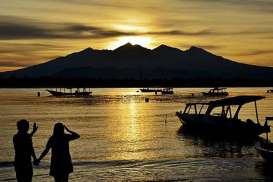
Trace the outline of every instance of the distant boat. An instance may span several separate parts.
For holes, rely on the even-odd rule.
[[[268,91],[267,89],[267,93],[273,93],[273,89],[269,89]]]
[[[141,88],[140,91],[145,93],[145,92],[149,93],[154,92],[159,92],[162,90],[159,88]]]
[[[267,163],[268,162],[272,164],[273,162],[273,143],[269,142],[268,135],[268,133],[271,131],[267,131],[269,132],[266,132],[266,141],[261,141],[256,143],[255,148],[264,159]],[[266,125],[268,125],[268,121],[273,121],[273,117],[266,117]]]
[[[228,96],[229,94],[226,90],[226,88],[216,87],[212,89],[211,89],[207,92],[202,92],[203,96],[216,97],[221,97]]]
[[[86,97],[90,96],[91,92],[92,93],[88,87],[88,91],[87,88],[75,88],[77,89],[69,88],[56,88],[55,90],[51,90],[47,89],[47,90],[52,96],[59,97]]]
[[[270,128],[266,125],[262,126],[259,121],[258,116],[256,101],[265,98],[261,96],[237,96],[233,97],[204,103],[188,103],[183,111],[176,112],[176,116],[180,119],[181,123],[186,127],[199,132],[211,134],[227,135],[228,136],[255,137],[270,130]],[[238,118],[240,110],[244,104],[251,103],[249,102],[254,102],[255,106],[257,122],[247,119],[245,122]],[[233,113],[232,108],[236,107],[236,111]],[[205,110],[204,108],[208,108]]]
[[[163,88],[161,91],[162,94],[173,94],[174,93],[173,88]]]
[[[156,93],[168,94],[172,94],[174,93],[173,88],[141,88],[140,91],[144,93],[153,93],[158,94]]]

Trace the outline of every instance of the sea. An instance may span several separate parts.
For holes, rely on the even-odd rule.
[[[70,149],[73,162],[74,170],[69,179],[74,182],[97,181],[273,181],[273,169],[259,156],[254,147],[256,141],[246,142],[215,137],[208,137],[181,132],[181,123],[174,113],[183,109],[188,102],[203,102],[218,99],[203,97],[201,92],[206,92],[210,88],[174,88],[174,95],[163,95],[151,93],[144,94],[140,92],[138,88],[92,88],[92,96],[87,98],[57,98],[50,95],[45,88],[33,88],[31,89],[0,89],[0,181],[16,181],[13,165],[14,151],[12,140],[13,136],[16,132],[16,122],[21,119],[29,119],[31,126],[35,121],[39,127],[37,132],[33,137],[33,143],[37,157],[42,152],[52,132],[55,123],[62,122],[70,129],[80,134],[80,139],[70,142]],[[273,95],[265,91],[271,88],[260,87],[256,88],[227,88],[230,96],[245,95],[260,95],[266,98],[257,102],[260,122],[263,124],[266,116],[273,116]],[[49,175],[50,157],[50,152],[34,170],[33,181],[42,182],[54,181]],[[254,103],[250,103],[243,107],[239,116],[242,120],[249,118],[256,122]],[[273,139],[273,134],[269,134],[269,138]],[[36,96],[39,91],[41,96]],[[260,136],[264,138],[265,134]]]

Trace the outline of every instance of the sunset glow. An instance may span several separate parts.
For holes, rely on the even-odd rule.
[[[123,45],[127,43],[131,43],[133,45],[139,45],[147,48],[151,48],[152,39],[149,37],[133,36],[124,36],[119,38],[115,41],[111,42],[110,43],[108,47],[110,49],[114,49]]]
[[[220,1],[202,0],[191,1],[183,0],[157,1],[149,0],[127,1],[123,0],[101,1],[76,0],[60,1],[46,0],[42,2],[34,0],[23,1],[15,0],[2,0],[0,8],[0,71],[12,70],[49,61],[49,60],[91,47],[95,49],[114,49],[126,43],[137,44],[150,49],[163,44],[175,47],[183,50],[187,49],[193,45],[201,47],[217,55],[243,63],[267,66],[273,66],[273,2],[264,0],[250,0],[246,2],[235,0],[224,0]]]

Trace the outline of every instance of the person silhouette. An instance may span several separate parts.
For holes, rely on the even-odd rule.
[[[36,162],[38,164],[49,151],[51,148],[51,157],[50,172],[49,174],[54,177],[55,182],[68,182],[69,174],[73,172],[73,167],[71,159],[71,157],[69,149],[69,141],[77,139],[81,136],[80,135],[70,130],[64,125],[61,123],[56,123],[54,127],[53,134],[49,139],[45,148]],[[69,133],[70,134],[65,134],[64,129]]]
[[[14,165],[16,174],[16,178],[18,182],[32,182],[33,170],[31,159],[32,156],[35,162],[36,161],[36,157],[32,142],[32,137],[37,130],[38,128],[35,122],[33,125],[33,129],[31,133],[30,134],[28,133],[29,127],[29,122],[26,120],[22,119],[17,122],[17,126],[18,132],[14,135],[13,140],[14,147],[15,153]]]

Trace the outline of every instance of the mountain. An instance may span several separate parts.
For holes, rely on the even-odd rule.
[[[151,80],[156,80],[171,81],[175,80],[196,81],[201,83],[202,81],[231,81],[237,80],[252,82],[264,82],[272,84],[273,72],[273,68],[257,66],[239,63],[213,54],[201,48],[193,46],[184,51],[176,48],[165,45],[161,45],[153,49],[148,49],[138,45],[133,45],[128,43],[113,50],[99,50],[90,48],[48,61],[48,62],[13,71],[0,73],[0,78],[5,80],[10,79],[39,79],[43,78],[66,79],[82,79],[105,80],[140,80],[144,81]]]

